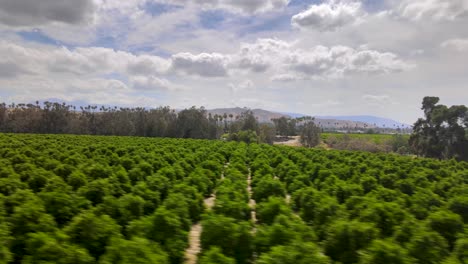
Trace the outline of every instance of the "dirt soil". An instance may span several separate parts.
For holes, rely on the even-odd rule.
[[[290,137],[286,140],[285,141],[282,137],[281,141],[275,142],[273,143],[276,145],[280,145],[289,146],[298,147],[302,146],[300,142],[300,137],[298,136],[292,136],[294,137]]]

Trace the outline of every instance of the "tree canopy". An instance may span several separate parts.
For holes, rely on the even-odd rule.
[[[437,97],[424,97],[422,104],[422,108],[425,118],[421,118],[414,124],[413,133],[410,138],[409,142],[411,147],[416,154],[427,157],[443,159],[447,159],[454,158],[460,160],[468,160],[468,107],[461,105],[448,107],[438,103],[440,99]]]

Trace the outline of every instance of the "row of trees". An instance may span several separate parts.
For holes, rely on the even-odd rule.
[[[461,162],[359,152],[280,147],[263,144],[249,144],[231,142],[157,138],[0,134],[0,263],[101,263],[150,263],[173,264],[182,263],[184,252],[188,245],[188,232],[192,224],[201,221],[203,228],[201,237],[202,251],[199,260],[201,264],[225,263],[296,264],[321,263],[366,264],[374,263],[461,264],[467,262],[468,232],[467,162]],[[250,212],[246,178],[251,169],[253,198],[257,201],[256,212],[258,223],[249,222]],[[207,213],[202,200],[216,191],[214,210]]]
[[[136,108],[101,107],[93,106],[78,107],[64,103],[46,102],[42,104],[37,101],[36,104],[0,104],[0,132],[25,133],[60,134],[103,135],[183,138],[206,139],[220,139],[224,133],[223,138],[230,140],[250,143],[257,142],[273,144],[278,130],[283,135],[283,121],[290,122],[283,118],[281,122],[259,124],[252,111],[247,110],[237,116],[229,115],[213,115],[207,112],[203,107],[199,108],[194,107],[180,111],[176,111],[167,107],[162,107],[154,109]],[[293,124],[288,124],[292,134],[296,135],[303,125],[312,120],[308,119],[301,120],[295,118]]]
[[[64,136],[0,135],[0,263],[81,263],[85,264],[98,263],[104,264],[157,263],[166,264],[183,262],[184,252],[188,245],[188,232],[193,222],[199,221],[203,212],[203,198],[211,193],[219,178],[225,160],[231,149],[229,145],[214,141],[183,141],[175,139],[159,139],[154,141],[146,138],[84,137]]]
[[[245,144],[241,144],[230,154],[229,163],[224,173],[224,178],[217,187],[215,203],[212,211],[205,214],[202,218],[202,224],[203,230],[201,236],[201,244],[202,248],[200,264],[231,263],[244,264],[251,263],[253,251],[252,243],[253,239],[252,228],[252,223],[249,221],[251,216],[251,209],[248,204],[249,200],[249,195],[247,191],[247,178],[248,170],[247,166],[248,158],[247,148]]]
[[[260,192],[283,198],[285,192],[292,196],[290,206],[313,231],[309,238],[312,245],[322,245],[322,252],[335,263],[430,263],[459,264],[468,262],[467,218],[468,198],[465,191],[467,185],[466,174],[468,170],[467,163],[463,162],[416,159],[392,155],[316,150],[300,148],[275,148],[268,146],[256,146],[253,151],[255,159],[252,163],[254,178],[260,178],[260,182],[268,181],[269,190]],[[282,255],[299,256],[292,260],[280,263],[330,263],[330,260],[309,257],[315,261],[303,261],[300,257],[305,255],[297,246],[288,248]],[[288,209],[279,205],[284,199],[276,201],[274,215],[288,215]],[[288,239],[282,238],[272,243],[287,243]],[[317,252],[311,248],[308,253]],[[276,255],[276,259],[281,259],[281,255]],[[306,229],[300,233],[307,234]]]
[[[0,132],[26,133],[59,134],[117,135],[122,136],[163,137],[209,139],[218,138],[224,128],[221,124],[221,119],[217,116],[208,115],[206,109],[194,107],[177,112],[169,107],[162,107],[154,109],[134,108],[100,107],[95,106],[77,107],[63,103],[46,102],[42,105],[38,102],[35,104],[14,104],[8,105],[0,104]],[[251,120],[237,119],[237,124],[231,128],[243,126]]]

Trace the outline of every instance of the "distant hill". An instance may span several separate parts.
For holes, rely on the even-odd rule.
[[[362,120],[354,119],[349,119],[334,117],[319,117],[314,120],[320,126],[326,128],[337,128],[335,129],[343,128],[341,129],[358,127],[363,128],[375,128],[374,122],[366,122]],[[289,117],[294,118],[306,116],[307,115],[296,113],[281,113],[259,109],[251,109],[257,118],[260,123],[271,123],[271,119],[283,117]],[[225,108],[206,110],[213,115],[224,115],[225,113],[228,115],[238,116],[249,108],[242,108],[238,107],[236,108]],[[394,123],[391,123],[393,127]]]
[[[373,116],[361,115],[363,116],[319,116],[316,118],[322,119],[326,119],[345,120],[349,121],[362,122],[379,127],[393,128],[400,127],[409,127],[409,125],[391,119]]]
[[[271,123],[271,119],[278,118],[282,117],[283,116],[289,117],[290,116],[280,113],[273,112],[261,109],[251,109],[257,118],[260,123]],[[225,113],[228,115],[232,114],[235,118],[235,116],[239,116],[242,112],[244,112],[249,109],[247,108],[242,108],[239,107],[235,108],[224,108],[208,110],[207,111],[213,115],[215,114],[220,115],[224,115]]]

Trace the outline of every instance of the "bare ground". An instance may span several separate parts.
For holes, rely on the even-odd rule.
[[[189,246],[185,253],[185,264],[197,264],[198,255],[201,251],[201,243],[200,239],[202,231],[202,226],[199,222],[191,227],[189,235]],[[216,196],[215,192],[210,196],[204,200],[204,204],[207,210],[211,210],[215,204]],[[224,171],[221,176],[221,179],[224,179]],[[225,168],[229,165],[227,164],[223,167]]]
[[[289,137],[289,140],[277,142],[274,142],[275,145],[280,145],[289,146],[298,147],[302,146],[299,139],[301,138],[298,136],[292,136],[294,137]]]
[[[249,172],[247,180],[247,189],[249,196],[249,206],[251,209],[251,216],[252,222],[255,224],[257,222],[256,215],[255,206],[256,208],[256,203],[254,199],[252,199],[252,190],[251,183],[252,179],[250,170],[249,168]]]

